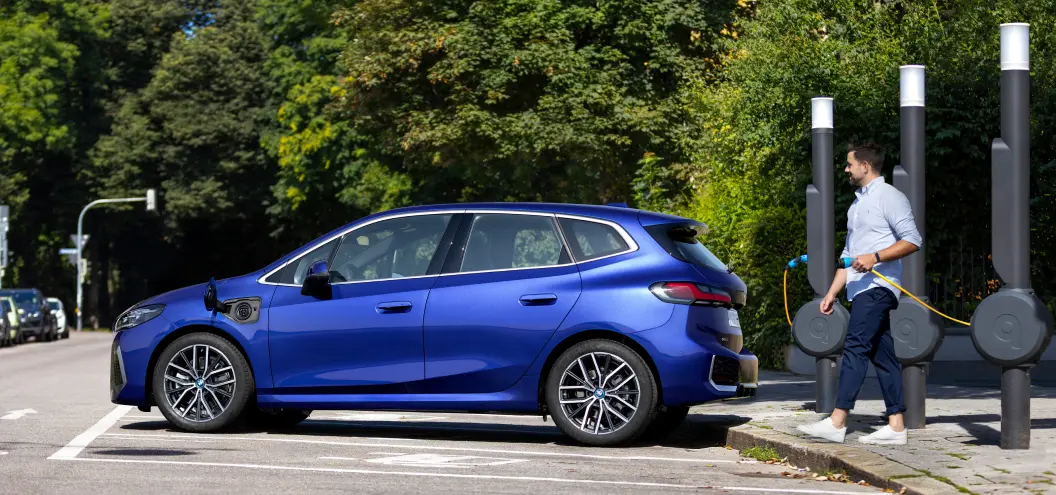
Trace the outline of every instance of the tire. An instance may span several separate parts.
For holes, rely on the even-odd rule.
[[[629,347],[611,340],[596,339],[575,344],[559,356],[550,370],[545,387],[545,396],[548,410],[557,425],[564,433],[580,443],[595,446],[614,446],[629,443],[645,432],[657,413],[657,385],[653,373],[642,357]],[[601,381],[606,384],[602,392],[597,391],[595,376],[608,376]],[[562,397],[579,403],[561,404]],[[604,410],[597,406],[604,402]],[[595,411],[602,415],[598,420]],[[637,394],[630,393],[637,387]],[[571,376],[566,371],[575,372]]]
[[[674,407],[669,407],[659,412],[653,422],[642,436],[643,439],[654,440],[662,440],[679,427],[684,421],[688,415],[689,410],[689,406],[676,406]]]
[[[152,378],[154,401],[168,421],[178,428],[190,432],[212,432],[227,429],[235,425],[250,399],[255,393],[255,384],[250,367],[243,354],[227,340],[211,333],[192,333],[181,337],[169,344],[161,353],[155,366]],[[205,359],[213,356],[217,357],[206,364]],[[190,374],[193,360],[195,375]],[[201,383],[196,379],[203,376]]]
[[[247,426],[253,429],[268,430],[276,430],[291,429],[309,417],[312,412],[311,410],[291,409],[262,409],[254,405],[246,406],[244,414],[244,419]]]

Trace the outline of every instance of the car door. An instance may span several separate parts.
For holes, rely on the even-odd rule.
[[[487,393],[505,390],[517,382],[556,331],[579,297],[581,285],[578,271],[561,240],[552,215],[520,213],[488,213],[466,212],[451,255],[442,275],[430,292],[425,314],[425,370],[428,393]]]
[[[291,261],[277,278],[282,279],[271,302],[269,338],[275,393],[414,393],[420,390],[424,376],[422,325],[427,295],[441,268],[453,235],[455,212],[391,217],[362,226],[327,242],[298,259]],[[301,294],[301,287],[309,266],[324,259],[329,267],[331,296],[320,298]]]

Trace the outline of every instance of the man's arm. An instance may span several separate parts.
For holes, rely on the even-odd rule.
[[[884,214],[898,241],[892,246],[882,250],[878,253],[882,261],[892,261],[900,259],[919,250],[922,245],[922,239],[916,227],[911,205],[907,197],[899,191],[891,195],[890,202],[884,210]]]

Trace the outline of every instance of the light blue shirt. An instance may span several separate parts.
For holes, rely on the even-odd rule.
[[[893,186],[886,183],[882,175],[855,192],[857,198],[848,209],[847,236],[845,245],[840,258],[874,254],[893,245],[899,240],[904,240],[921,248],[922,240],[916,226],[910,202],[904,194]],[[878,287],[884,287],[891,291],[898,300],[901,291],[870,272],[860,273],[852,268],[847,268],[847,295],[850,300],[863,291]],[[878,262],[873,269],[901,286],[902,267],[901,260]]]

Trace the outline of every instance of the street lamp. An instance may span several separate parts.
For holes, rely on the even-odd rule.
[[[74,239],[76,251],[76,264],[77,268],[76,287],[76,299],[77,331],[82,331],[82,279],[84,275],[84,267],[82,262],[83,250],[83,246],[85,242],[85,238],[82,233],[83,218],[88,209],[98,205],[105,204],[139,202],[146,202],[146,207],[147,211],[152,211],[156,210],[156,193],[155,189],[148,189],[144,197],[118,198],[102,199],[93,201],[84,207],[80,213],[78,220],[76,237]]]

